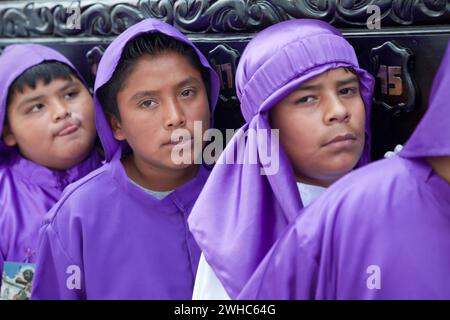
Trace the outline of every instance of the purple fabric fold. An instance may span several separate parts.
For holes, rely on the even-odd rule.
[[[61,196],[65,187],[69,184],[81,178],[101,165],[101,157],[95,150],[83,162],[68,170],[63,171],[51,170],[24,158],[18,151],[16,147],[7,147],[0,138],[0,275],[2,271],[4,261],[23,262],[27,261],[31,263],[35,263],[39,228],[43,222],[43,217],[58,200]],[[11,45],[4,50],[0,58],[0,137],[5,123],[8,91],[15,79],[28,69],[46,61],[56,61],[64,63],[78,73],[79,79],[84,80],[69,60],[53,49],[41,45],[27,44],[25,45]]]
[[[209,174],[209,170],[202,166],[196,177],[172,192],[160,201],[129,180],[121,162],[122,149],[120,143],[114,138],[101,104],[97,98],[97,90],[111,78],[125,46],[130,40],[143,33],[159,32],[183,42],[194,48],[203,66],[210,73],[210,110],[213,114],[219,91],[219,81],[217,75],[201,52],[182,34],[173,27],[156,19],[146,19],[123,32],[106,49],[98,68],[94,94],[96,127],[106,154],[106,164],[85,178],[70,186],[65,195],[49,213],[41,233],[36,274],[32,295],[33,299],[191,299],[200,251],[187,225],[187,217]],[[71,279],[75,281],[71,287],[66,284]],[[70,276],[78,276],[78,281]]]
[[[268,111],[291,92],[296,87],[328,70],[344,67],[353,68],[359,77],[360,91],[366,110],[365,146],[361,157],[356,167],[360,167],[370,162],[370,115],[372,94],[374,81],[371,75],[359,67],[354,49],[342,36],[339,31],[328,24],[317,20],[300,19],[279,23],[260,32],[246,47],[239,62],[236,77],[236,87],[242,110],[246,123],[235,135],[226,147],[196,203],[189,219],[189,225],[208,263],[213,269],[231,298],[236,298],[253,272],[284,229],[293,222],[303,206],[298,191],[291,164],[281,146],[279,152],[279,169],[277,173],[268,175],[261,174],[261,170],[267,170],[261,159],[261,152],[265,152],[264,139],[259,139],[254,135],[248,135],[244,151],[244,158],[251,158],[256,145],[257,163],[227,164],[226,159],[235,157],[236,149],[240,147],[241,137],[250,131],[265,132],[267,141],[271,139]],[[221,204],[217,211],[217,203]]]
[[[450,184],[435,172],[425,158],[440,156],[450,156],[450,141],[448,93],[450,89],[450,46],[446,52],[432,86],[428,110],[401,152],[391,158],[378,161],[353,172],[331,186],[327,191],[300,215],[273,247],[247,283],[240,295],[239,299],[450,299]]]

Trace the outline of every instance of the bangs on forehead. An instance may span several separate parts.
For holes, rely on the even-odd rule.
[[[70,81],[74,78],[79,79],[79,78],[75,71],[71,68],[65,64],[57,61],[48,61],[31,67],[22,73],[11,85],[8,92],[7,105],[9,105],[11,101],[12,96],[17,92],[24,92],[25,87],[36,88],[37,82],[43,81],[46,86],[52,81],[58,79]]]
[[[347,72],[349,72],[353,74],[357,75],[357,72],[355,71],[353,67],[343,67],[343,69]]]

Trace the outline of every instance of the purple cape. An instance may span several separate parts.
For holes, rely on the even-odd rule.
[[[1,275],[4,261],[21,262],[34,262],[37,248],[39,228],[43,221],[43,217],[58,200],[61,196],[63,189],[70,183],[79,179],[100,166],[101,162],[100,156],[94,151],[85,161],[66,171],[57,171],[49,169],[26,159],[20,155],[16,147],[8,147],[0,137],[0,276]],[[6,116],[6,102],[9,89],[14,80],[28,69],[45,61],[59,61],[69,66],[76,72],[75,67],[62,55],[56,51],[45,46],[28,44],[30,45],[12,45],[6,48],[0,58],[0,136],[1,137]]]
[[[231,298],[236,298],[246,282],[271,247],[288,224],[292,222],[303,207],[296,184],[291,164],[280,145],[278,173],[271,175],[261,175],[260,171],[263,167],[258,156],[258,164],[217,164],[194,207],[189,220],[189,225],[208,263],[213,269]],[[352,67],[359,76],[361,94],[366,110],[366,142],[363,154],[357,166],[368,164],[370,157],[370,111],[373,86],[373,77],[360,68],[353,48],[342,36],[339,31],[328,24],[317,20],[301,19],[283,22],[272,26],[259,33],[246,47],[238,65],[236,77],[236,86],[242,112],[247,123],[239,130],[227,146],[219,160],[227,159],[237,145],[240,137],[250,129],[258,131],[262,129],[270,130],[268,111],[300,84],[313,78],[328,70],[341,67]],[[249,135],[244,153],[246,158],[251,157],[253,146],[257,146],[259,153],[262,148],[257,139]],[[217,211],[217,203],[222,204]]]
[[[434,172],[424,158],[431,156],[450,156],[450,138],[448,93],[450,89],[450,46],[433,83],[428,110],[404,148],[397,156],[371,164],[352,173],[337,182],[299,216],[295,222],[273,247],[245,287],[239,298],[246,299],[450,299],[450,184]]]
[[[219,83],[217,75],[204,57],[190,41],[173,27],[155,19],[147,19],[132,26],[116,38],[108,47],[99,64],[94,93],[97,129],[106,154],[107,164],[70,187],[63,197],[47,216],[46,223],[41,232],[35,283],[33,283],[32,299],[191,299],[200,251],[187,226],[188,215],[209,174],[207,170],[202,167],[196,177],[161,200],[156,199],[130,181],[120,161],[121,151],[120,144],[115,140],[102,108],[96,96],[97,90],[110,79],[117,65],[123,49],[130,40],[141,34],[149,32],[159,32],[183,42],[194,48],[204,68],[209,71],[211,82],[210,103],[211,115],[218,98]]]

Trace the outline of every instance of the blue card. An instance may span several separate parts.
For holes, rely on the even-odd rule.
[[[35,272],[35,264],[14,262],[10,262],[6,261],[3,266],[3,271],[1,284],[0,291],[0,300],[30,300],[32,283]]]

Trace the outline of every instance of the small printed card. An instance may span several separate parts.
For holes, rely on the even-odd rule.
[[[35,272],[35,264],[23,263],[15,262],[11,262],[5,261],[3,267],[3,271],[1,284],[0,289],[0,300],[30,300],[32,283]]]

